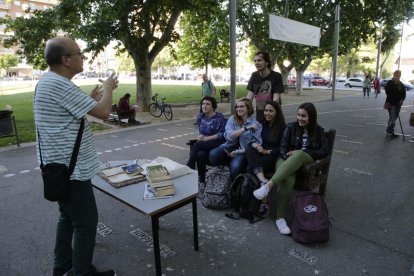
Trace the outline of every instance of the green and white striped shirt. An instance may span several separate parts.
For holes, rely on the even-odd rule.
[[[34,103],[34,114],[36,127],[39,132],[43,164],[54,163],[59,163],[69,165],[81,120],[97,103],[94,99],[87,95],[78,87],[68,79],[53,72],[48,72],[42,77],[37,86]],[[95,143],[88,122],[84,117],[85,124],[78,156],[76,166],[70,178],[82,181],[90,180],[99,170],[99,163],[97,155]],[[37,155],[40,164],[39,147],[39,141],[37,144]]]

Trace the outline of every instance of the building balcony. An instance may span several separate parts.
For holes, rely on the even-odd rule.
[[[7,4],[7,3],[3,1],[4,2],[0,1],[0,10],[9,10],[10,8],[9,4]]]

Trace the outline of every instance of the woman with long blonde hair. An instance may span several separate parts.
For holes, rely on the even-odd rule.
[[[230,173],[230,180],[232,180],[239,174],[244,172],[247,166],[247,159],[245,153],[245,148],[253,142],[262,143],[261,134],[262,126],[252,116],[254,112],[252,102],[247,98],[242,98],[237,101],[235,107],[236,113],[229,118],[226,124],[224,135],[226,142],[211,151],[209,156],[211,165],[214,166],[223,165],[229,163]]]

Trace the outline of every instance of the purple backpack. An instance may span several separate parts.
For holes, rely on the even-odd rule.
[[[292,238],[299,243],[310,243],[327,242],[329,239],[329,226],[330,222],[327,207],[323,197],[320,195],[311,191],[299,191],[294,194],[293,199],[293,219],[291,227],[292,234]]]

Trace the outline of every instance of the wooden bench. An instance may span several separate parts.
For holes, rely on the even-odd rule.
[[[294,188],[296,190],[314,190],[318,188],[318,193],[325,197],[329,171],[334,144],[336,133],[336,129],[331,129],[328,131],[324,131],[327,138],[328,146],[328,156],[322,159],[317,160],[311,164],[305,165],[297,172],[296,176],[296,180]],[[268,200],[269,202],[269,215],[275,218],[276,214],[276,210],[275,201],[277,189],[272,189],[269,194]]]
[[[294,84],[287,84],[289,85],[284,85],[284,93],[286,94],[290,92],[296,92],[296,85]]]
[[[118,110],[117,104],[113,104],[112,107],[110,115],[108,119],[108,121],[112,122],[116,122],[120,125],[127,125],[128,123],[129,116],[127,115],[119,115]],[[125,122],[121,120],[126,120],[124,119],[128,120]]]
[[[296,176],[296,180],[294,189],[299,190],[314,190],[319,187],[318,193],[324,196],[325,195],[328,177],[329,171],[336,133],[336,129],[331,129],[324,132],[327,138],[328,148],[328,156],[322,159],[317,160],[310,164],[304,166],[297,172]],[[275,195],[277,189],[273,189],[269,195],[269,202],[271,202]],[[186,145],[190,146],[190,152],[192,145],[198,140],[192,139],[187,141]],[[273,174],[273,173],[265,175],[269,180]]]
[[[220,92],[220,101],[223,102],[223,99],[227,99],[227,102],[230,102],[230,92],[224,89],[222,89],[218,92]]]

